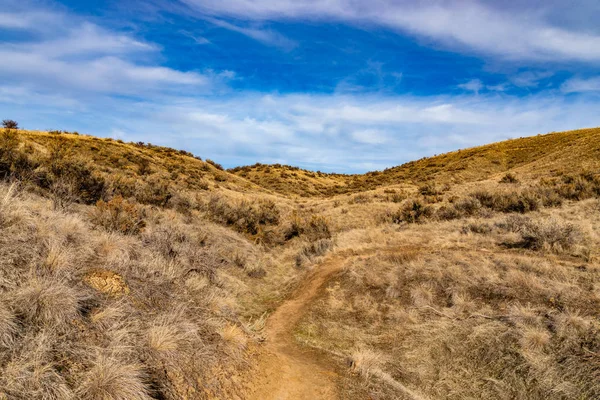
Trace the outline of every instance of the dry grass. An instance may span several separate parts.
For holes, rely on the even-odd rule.
[[[352,366],[340,380],[340,398],[499,398],[547,399],[600,397],[598,352],[598,243],[600,180],[592,171],[599,166],[597,156],[599,128],[524,138],[446,154],[363,175],[322,174],[279,165],[258,165],[225,171],[214,161],[203,161],[186,152],[140,143],[128,143],[60,132],[2,131],[0,144],[0,204],[0,399],[115,399],[244,398],[245,392],[228,376],[239,376],[253,361],[251,354],[269,311],[289,295],[306,273],[330,252],[357,252],[375,248],[379,252],[351,261],[344,273],[334,278],[298,328],[298,337],[307,343],[347,356]]]
[[[397,243],[418,242],[424,247],[416,253],[410,248],[368,257],[351,264],[342,275],[331,281],[323,295],[299,327],[298,336],[313,346],[349,355],[354,370],[362,375],[362,379],[344,379],[345,390],[351,397],[402,398],[520,398],[524,399],[597,398],[600,394],[595,371],[600,365],[595,355],[600,346],[596,333],[600,328],[595,310],[600,304],[594,290],[600,279],[597,264],[575,251],[576,247],[595,247],[580,226],[579,217],[587,213],[585,204],[573,204],[568,213],[570,220],[563,220],[554,208],[552,216],[535,214],[530,217],[491,217],[489,222],[471,222],[467,231],[453,223],[428,222],[398,234]],[[518,248],[504,246],[508,239],[528,243]],[[385,362],[378,362],[377,354],[386,354]],[[600,217],[594,216],[593,223],[600,222]]]

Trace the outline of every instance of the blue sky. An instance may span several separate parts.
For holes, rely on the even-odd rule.
[[[565,1],[509,1],[297,0],[127,0],[53,1],[3,0],[0,23],[0,118],[12,118],[28,129],[61,129],[182,148],[230,166],[279,162],[321,171],[358,172],[381,169],[429,155],[515,137],[600,125],[600,2],[580,0],[576,7]]]

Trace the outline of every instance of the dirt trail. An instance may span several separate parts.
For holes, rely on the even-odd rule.
[[[291,297],[280,306],[268,319],[265,330],[266,338],[264,349],[259,361],[258,374],[252,383],[252,393],[248,398],[254,400],[282,400],[287,399],[300,400],[304,399],[317,400],[338,399],[335,381],[337,375],[331,362],[324,356],[313,350],[300,346],[294,339],[293,331],[306,309],[317,296],[321,287],[337,272],[341,270],[349,257],[342,255],[336,255],[315,266]]]

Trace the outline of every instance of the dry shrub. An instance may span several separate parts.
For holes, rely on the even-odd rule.
[[[28,335],[14,353],[12,358],[4,367],[0,377],[0,398],[5,395],[4,399],[33,400],[66,400],[77,399],[70,387],[52,354],[51,347],[56,338],[43,331],[36,335]]]
[[[536,192],[532,190],[525,190],[520,192],[494,193],[482,190],[474,193],[471,196],[479,201],[483,207],[489,208],[495,211],[507,213],[513,212],[524,213],[540,210],[541,202]]]
[[[206,159],[205,162],[213,166],[219,170],[223,171],[224,169],[221,164],[218,163],[210,159]]]
[[[410,223],[422,223],[433,215],[433,209],[431,206],[425,205],[419,200],[410,200],[395,213],[391,216],[392,222],[397,223],[405,222]]]
[[[491,233],[493,229],[491,225],[486,223],[477,223],[473,222],[463,226],[461,231],[466,234],[470,232],[472,233],[483,234],[489,234]]]
[[[467,197],[456,201],[451,204],[440,207],[436,212],[436,218],[443,220],[450,220],[473,216],[475,216],[479,214],[482,207],[480,202],[476,199],[471,197]]]
[[[418,190],[419,193],[424,196],[438,196],[444,193],[450,189],[446,186],[440,187],[433,182],[429,182],[419,187]]]
[[[516,176],[512,173],[507,173],[500,179],[499,183],[512,184],[519,183],[519,181]]]
[[[369,203],[373,201],[372,197],[367,194],[363,193],[361,193],[354,196],[350,199],[348,203],[351,204],[364,204]]]
[[[76,392],[79,399],[99,400],[151,400],[150,392],[147,386],[144,382],[146,378],[142,368],[137,365],[123,362],[113,356],[100,355],[95,359],[92,367],[81,376]]]
[[[15,129],[13,130],[19,129],[18,123],[14,120],[8,119],[4,119],[2,122],[2,127],[8,130]]]
[[[68,180],[64,178],[58,178],[51,184],[49,190],[51,199],[52,199],[54,210],[63,210],[68,208],[72,204],[76,202],[78,198],[77,192],[74,184]]]
[[[95,207],[90,213],[90,219],[93,224],[109,231],[118,232],[125,234],[138,234],[146,225],[145,219],[146,215],[145,211],[135,203],[131,203],[120,196],[118,196],[107,202],[102,200],[98,201]]]
[[[24,167],[28,166],[27,158],[19,149],[20,140],[17,132],[12,129],[3,129],[0,133],[0,178],[6,178],[16,173],[18,175]]]
[[[588,198],[600,196],[600,178],[598,175],[591,173],[583,173],[577,176],[571,176],[567,175],[562,177],[560,181],[543,182],[548,185],[552,186],[561,197],[571,200],[583,200]]]
[[[260,199],[252,202],[245,200],[230,202],[223,196],[214,195],[210,197],[205,209],[216,222],[233,227],[239,232],[254,235],[258,234],[260,226],[275,225],[279,224],[280,212],[276,205],[273,201]]]
[[[405,192],[397,193],[395,191],[386,196],[386,200],[390,202],[396,203],[400,203],[406,199],[407,197],[406,193]]]
[[[147,204],[161,207],[165,207],[173,196],[173,190],[169,183],[163,181],[158,177],[151,176],[143,181],[136,181],[134,197],[137,201],[143,204]]]
[[[531,218],[526,216],[518,215],[511,215],[503,220],[496,223],[495,225],[500,228],[513,233],[518,233],[522,231],[524,227],[531,223]]]
[[[303,218],[295,214],[291,218],[289,224],[284,231],[284,236],[285,240],[289,240],[295,237],[304,236],[310,241],[316,241],[322,239],[328,239],[332,237],[332,234],[329,221],[326,217],[319,215],[312,215],[308,218]]]
[[[55,280],[44,280],[35,278],[19,289],[14,293],[13,304],[18,316],[29,324],[42,328],[48,326],[58,326],[65,325],[77,318],[78,318],[81,306],[82,296],[77,290],[63,282]]]
[[[5,228],[13,224],[20,219],[21,213],[19,212],[18,201],[16,196],[17,186],[16,184],[13,184],[9,186],[0,185],[0,189],[5,193],[0,194],[0,228]]]
[[[383,363],[383,357],[381,354],[370,349],[366,349],[362,348],[354,351],[351,356],[349,361],[351,368],[354,373],[360,374],[363,378],[367,379],[375,372],[380,371],[380,368]]]
[[[560,253],[566,251],[573,249],[577,245],[582,243],[584,239],[583,234],[580,228],[571,223],[562,223],[556,220],[552,219],[547,221],[533,222],[528,223],[519,230],[522,238],[522,247],[529,248],[535,250],[548,250]]]
[[[223,340],[228,346],[228,350],[234,354],[239,356],[246,348],[248,340],[247,336],[241,328],[236,325],[231,323],[227,323],[222,329],[220,333]]]
[[[315,258],[321,256],[325,254],[332,249],[334,244],[331,239],[321,239],[305,245],[300,251],[296,257],[296,266],[299,267],[311,262]]]
[[[94,171],[94,168],[84,161],[79,159],[68,158],[63,152],[58,154],[51,154],[51,158],[48,162],[50,175],[48,180],[52,183],[57,182],[68,182],[72,187],[72,193],[76,193],[79,201],[85,204],[93,204],[102,198],[106,188],[106,181]]]

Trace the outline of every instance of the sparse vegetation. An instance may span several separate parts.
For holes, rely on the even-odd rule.
[[[3,128],[11,130],[19,129],[18,123],[16,121],[8,119],[4,119],[2,122],[2,124]]]
[[[90,219],[93,225],[101,227],[110,231],[119,232],[123,234],[137,234],[145,225],[145,213],[143,209],[134,204],[130,203],[119,196],[107,202],[99,200],[95,207],[91,212]]]
[[[512,184],[519,183],[519,181],[515,175],[515,174],[508,172],[510,173],[505,174],[500,180],[500,183],[510,183]]]
[[[187,152],[144,143],[127,143],[63,131],[33,132],[19,130],[16,122],[0,131],[0,399],[110,399],[255,398],[280,382],[315,386],[348,399],[458,398],[591,399],[600,397],[597,355],[600,351],[597,288],[600,180],[597,171],[600,129],[570,132],[515,140],[424,159],[386,170],[362,175],[326,174],[283,165],[256,165],[224,171],[220,165]],[[270,319],[279,310],[279,326]]]

